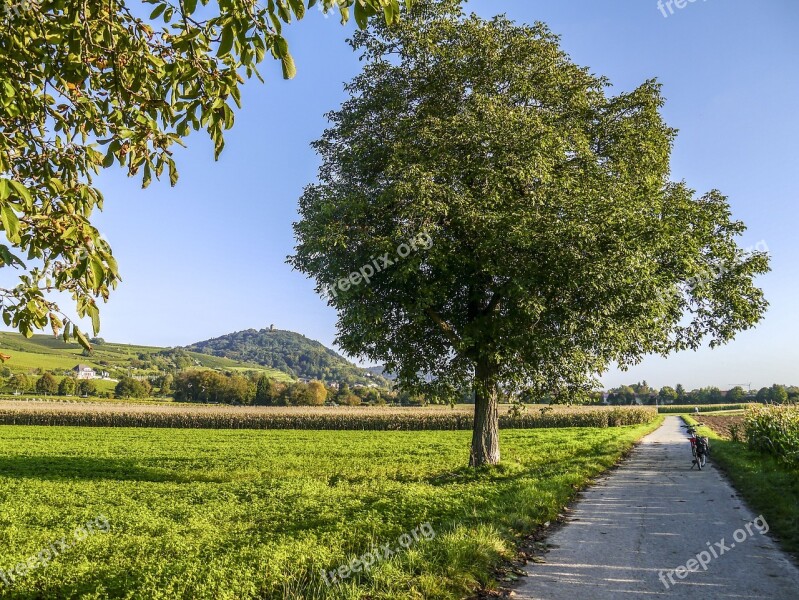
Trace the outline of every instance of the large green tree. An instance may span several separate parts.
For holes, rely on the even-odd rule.
[[[11,376],[8,385],[10,389],[24,393],[30,389],[31,385],[31,380],[26,374],[22,373],[16,373]]]
[[[92,223],[92,212],[102,207],[103,197],[91,178],[102,170],[118,164],[132,177],[140,177],[144,188],[165,173],[173,186],[179,177],[171,151],[193,130],[204,129],[212,139],[217,157],[224,147],[223,132],[234,124],[234,107],[241,104],[240,89],[246,78],[259,75],[257,67],[268,53],[281,62],[284,78],[294,77],[295,66],[282,33],[282,25],[301,18],[318,0],[267,0],[261,5],[255,0],[155,0],[140,1],[5,0],[0,13],[0,223],[9,243],[0,243],[0,266],[21,269],[18,285],[0,288],[0,312],[5,323],[26,334],[49,325],[55,334],[73,335],[88,349],[89,341],[60,311],[49,292],[60,291],[72,295],[78,317],[90,317],[95,335],[99,329],[98,299],[106,300],[120,277],[111,249]],[[320,0],[324,11],[337,10],[345,23],[351,11],[360,27],[379,12],[388,24],[399,20],[400,0]]]
[[[37,381],[35,387],[37,393],[48,395],[55,395],[58,391],[58,384],[52,374],[48,373],[44,373]]]
[[[314,145],[322,158],[318,182],[307,187],[300,201],[296,252],[289,260],[293,266],[316,279],[318,289],[339,313],[337,343],[349,353],[385,363],[406,388],[451,395],[469,385],[475,389],[475,417],[470,463],[476,465],[499,462],[498,397],[516,386],[557,393],[593,386],[596,375],[615,362],[623,367],[640,361],[643,356],[724,343],[759,320],[768,306],[752,278],[768,269],[767,255],[743,252],[735,242],[745,225],[732,219],[726,197],[714,190],[699,196],[684,183],[669,181],[669,157],[675,133],[659,114],[664,101],[654,80],[629,92],[610,95],[608,81],[573,63],[545,24],[518,25],[501,16],[488,20],[464,15],[455,1],[421,3],[394,28],[375,26],[354,36],[353,46],[364,55],[365,70],[346,86],[351,97],[329,117],[332,125]],[[429,248],[401,253],[399,245],[423,232],[433,240]]]
[[[58,388],[58,394],[62,396],[69,396],[74,395],[77,383],[75,378],[70,376],[65,376],[59,381]]]
[[[265,375],[260,375],[256,381],[256,389],[254,399],[254,405],[270,405],[274,404],[279,395],[276,384],[273,380]]]
[[[678,398],[677,392],[673,388],[669,386],[665,386],[660,389],[658,394],[658,398],[661,404],[672,404],[676,402]]]
[[[151,392],[151,385],[147,382],[138,380],[124,375],[119,381],[115,387],[115,396],[118,398],[145,398],[149,396]]]
[[[782,404],[786,403],[788,400],[788,394],[785,386],[777,384],[773,384],[769,391],[769,400],[772,402]]]
[[[77,382],[76,386],[75,393],[80,396],[93,396],[97,395],[97,385],[94,380],[86,379],[82,379]]]
[[[170,373],[166,373],[162,378],[160,382],[159,389],[159,395],[163,397],[169,396],[174,393],[174,376]]]
[[[746,394],[741,386],[735,386],[727,392],[725,399],[726,401],[734,403],[737,402],[742,402],[746,398]]]

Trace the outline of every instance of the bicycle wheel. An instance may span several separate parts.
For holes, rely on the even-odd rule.
[[[696,461],[697,467],[698,465],[699,470],[702,470],[703,466],[704,456],[703,454],[697,454]]]

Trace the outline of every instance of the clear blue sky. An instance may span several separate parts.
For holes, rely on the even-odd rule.
[[[772,305],[763,323],[725,348],[651,359],[627,373],[610,372],[603,380],[610,386],[645,379],[655,387],[680,382],[689,387],[750,382],[757,386],[779,382],[799,384],[799,322],[795,316],[799,296],[797,170],[799,84],[796,65],[799,58],[799,3],[791,1],[696,0],[664,18],[655,0],[586,0],[582,1],[476,0],[466,6],[485,17],[504,12],[519,22],[545,21],[562,39],[563,46],[576,62],[610,78],[616,90],[629,90],[648,78],[657,77],[664,85],[666,122],[680,130],[673,157],[673,176],[702,191],[717,187],[730,197],[735,216],[749,224],[744,247],[764,240],[772,254],[773,272],[760,280]],[[244,104],[220,161],[214,163],[209,142],[196,133],[178,157],[182,177],[176,188],[156,183],[144,192],[117,170],[99,181],[106,195],[106,209],[97,221],[119,260],[124,280],[102,311],[102,336],[111,341],[177,346],[246,328],[275,327],[297,331],[331,346],[335,335],[335,313],[313,293],[313,284],[284,264],[293,247],[292,223],[303,186],[314,180],[318,159],[308,145],[325,128],[324,112],[336,108],[344,97],[341,84],[359,71],[359,63],[344,40],[353,27],[345,27],[313,10],[305,20],[289,27],[287,35],[300,72],[294,81],[282,81],[277,62],[264,66],[265,86],[255,81],[245,85]]]

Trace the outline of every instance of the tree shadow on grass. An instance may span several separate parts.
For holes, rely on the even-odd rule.
[[[67,456],[43,456],[0,456],[0,478],[25,479],[29,478],[34,479],[56,481],[81,480],[104,480],[181,483],[204,482],[222,482],[227,480],[200,471],[178,472],[126,458],[73,457]]]

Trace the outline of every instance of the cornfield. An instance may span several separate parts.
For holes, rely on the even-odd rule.
[[[774,455],[791,464],[799,465],[799,405],[751,405],[746,413],[743,425],[744,436],[750,448],[754,450]]]
[[[31,402],[0,401],[0,425],[26,425],[229,429],[379,430],[471,430],[473,421],[472,406],[410,408],[384,407],[254,407],[170,405],[145,405]],[[645,424],[657,417],[656,409],[647,407],[581,407],[531,408],[517,415],[510,413],[505,405],[500,412],[500,428],[512,429],[567,427],[608,427]]]

